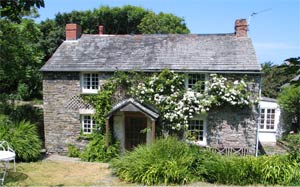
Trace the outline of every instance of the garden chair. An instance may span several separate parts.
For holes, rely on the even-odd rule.
[[[2,178],[0,178],[1,183],[2,181],[2,185],[3,185],[6,173],[9,168],[9,163],[10,161],[14,161],[14,171],[16,172],[15,156],[16,156],[15,152],[10,146],[8,142],[4,141],[0,141],[0,173],[2,174]]]

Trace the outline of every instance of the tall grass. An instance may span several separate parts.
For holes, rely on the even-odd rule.
[[[192,164],[193,156],[191,150],[188,145],[174,138],[165,139],[157,140],[156,143],[148,146],[144,145],[137,147],[134,151],[126,153],[126,155],[117,159],[112,160],[111,165],[115,173],[122,179],[129,182],[134,182],[143,184],[147,185],[162,184],[183,184],[191,181],[195,178],[190,169]]]
[[[229,185],[246,185],[253,184],[276,185],[300,185],[300,163],[288,155],[262,156],[257,158],[252,156],[241,157],[237,156],[223,156],[213,152],[194,146],[190,146],[181,141],[179,141],[175,138],[159,139],[155,144],[149,145],[141,145],[131,152],[126,153],[125,156],[112,160],[111,165],[115,173],[122,179],[128,182],[140,183],[145,185],[170,184],[182,184],[196,180]]]
[[[13,122],[9,121],[8,119],[2,118],[0,121],[0,140],[4,140],[8,142],[10,142],[9,143],[16,153],[16,159],[19,161],[33,161],[37,160],[40,156],[40,154],[42,143],[38,135],[37,130],[35,125],[27,121]]]

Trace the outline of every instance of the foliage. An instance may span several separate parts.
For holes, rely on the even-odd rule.
[[[292,65],[284,65],[286,64],[278,65],[274,65],[273,63],[269,62],[265,62],[262,66],[262,70],[264,74],[263,76],[262,83],[262,95],[266,97],[275,98],[277,97],[280,91],[281,86],[288,82],[294,77],[295,77],[300,68],[300,66]],[[295,58],[291,58],[290,62],[295,63]]]
[[[111,165],[118,177],[128,182],[132,182],[141,183],[145,185],[170,184],[181,184],[195,180],[230,185],[247,185],[251,184],[278,185],[300,185],[300,162],[289,155],[264,156],[258,157],[248,156],[242,157],[233,155],[229,156],[223,156],[217,153],[194,146],[190,146],[174,138],[162,139],[151,145],[142,145],[138,147],[133,151],[125,154],[125,156],[112,160]]]
[[[160,34],[187,34],[190,32],[188,28],[186,26],[183,18],[180,18],[172,14],[167,14],[163,13],[155,14],[154,12],[150,12],[142,19],[140,24],[138,25],[138,29],[144,34],[151,34],[155,33]]]
[[[75,146],[71,144],[68,144],[68,156],[71,157],[79,157],[80,156],[80,152],[79,148],[78,148]]]
[[[93,137],[92,138],[80,156],[80,158],[84,161],[88,161],[92,162],[94,161],[101,162],[105,162],[109,161],[113,158],[118,156],[119,154],[119,147],[120,147],[118,142],[114,142],[111,140],[110,139],[110,144],[107,148],[106,145],[106,140],[105,136],[99,133],[93,133]]]
[[[207,181],[216,183],[227,184],[227,185],[231,184],[238,185],[255,184],[276,185],[274,184],[285,185],[300,185],[300,177],[299,179],[300,174],[299,170],[300,166],[295,160],[290,160],[288,156],[284,155],[278,155],[274,156],[264,156],[256,158],[251,156],[247,157],[240,157],[232,156],[228,157],[220,156],[214,158],[216,159],[207,159],[203,161],[203,165],[207,170],[205,177]]]
[[[1,18],[7,18],[12,21],[17,22],[21,22],[23,16],[31,14],[33,9],[37,8],[44,7],[44,0],[1,0],[0,3],[1,8],[0,10],[0,14]]]
[[[244,81],[243,80],[239,81],[237,80],[233,82],[221,76],[211,75],[210,80],[205,83],[206,87],[205,91],[201,93],[196,90],[189,89],[185,90],[184,75],[175,73],[168,70],[163,70],[160,74],[155,74],[147,79],[143,82],[136,84],[137,86],[132,87],[132,94],[142,102],[149,103],[159,108],[162,117],[161,122],[167,130],[180,130],[186,128],[188,124],[188,120],[192,118],[196,114],[204,113],[214,107],[218,107],[224,104],[243,107],[253,104],[250,100],[250,94]]]
[[[284,139],[287,141],[288,145],[287,145],[289,149],[289,151],[291,158],[297,160],[300,164],[300,134],[290,134]]]
[[[188,33],[189,31],[186,26],[183,19],[171,14],[156,14],[150,10],[146,10],[140,7],[127,5],[122,7],[113,7],[103,6],[97,9],[84,11],[73,11],[69,13],[58,13],[53,20],[47,20],[40,23],[40,27],[43,34],[42,41],[41,39],[43,50],[46,55],[45,60],[51,57],[56,48],[65,40],[65,32],[64,28],[67,23],[75,23],[81,25],[83,34],[98,34],[98,25],[103,25],[105,34],[140,34],[144,33],[150,34],[161,33],[160,30],[164,33]],[[147,21],[150,19],[160,20],[160,24],[158,26],[155,22]]]
[[[188,145],[174,138],[170,138],[157,140],[154,144],[148,145],[142,145],[138,146],[135,150],[131,152],[127,152],[125,156],[120,157],[111,161],[111,165],[115,173],[122,179],[128,182],[133,182],[140,183],[145,185],[166,184],[183,184],[189,182],[193,180],[193,175],[190,169],[191,164],[193,159],[191,152]]]
[[[279,94],[278,99],[280,106],[284,109],[283,118],[285,121],[285,125],[290,126],[291,130],[295,131],[296,132],[300,131],[300,86],[289,86],[285,88],[284,88],[280,94]]]
[[[40,152],[42,143],[38,136],[36,127],[35,125],[25,121],[16,122],[14,123],[9,120],[4,118],[0,122],[0,140],[4,140],[8,142],[16,152],[16,156],[18,161],[25,161],[25,162],[37,160],[40,156]]]
[[[0,83],[1,85],[0,92],[4,94],[10,95],[14,95],[13,99],[27,99],[30,97],[36,96],[40,94],[41,86],[41,74],[39,70],[42,65],[43,54],[39,47],[39,40],[41,36],[41,33],[35,23],[31,20],[27,19],[23,19],[20,24],[13,23],[9,21],[0,19],[0,24],[1,29],[0,34],[0,57]]]

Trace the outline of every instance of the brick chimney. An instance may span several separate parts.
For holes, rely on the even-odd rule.
[[[104,26],[103,25],[99,25],[99,35],[103,35],[104,33]]]
[[[247,23],[246,19],[237,19],[235,22],[235,35],[238,37],[247,37],[248,26]]]
[[[78,40],[76,39],[80,38],[81,34],[81,26],[76,24],[66,24],[66,40]]]

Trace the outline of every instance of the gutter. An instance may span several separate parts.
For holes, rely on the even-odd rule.
[[[258,121],[257,125],[256,140],[256,145],[255,152],[255,156],[258,157],[259,140],[259,128],[261,124],[261,110],[260,101],[258,104]],[[259,93],[259,101],[261,100],[261,96],[262,84],[262,76],[260,76],[260,80]]]

